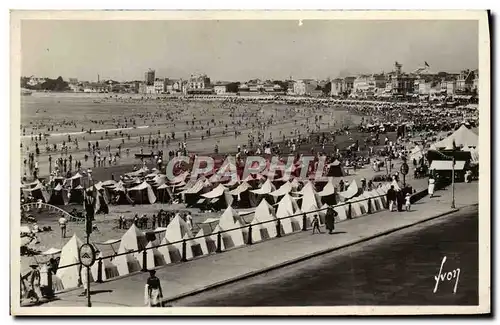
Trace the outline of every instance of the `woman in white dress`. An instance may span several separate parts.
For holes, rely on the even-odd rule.
[[[431,176],[429,179],[428,190],[428,194],[431,196],[429,197],[433,197],[435,186],[435,181],[433,177]]]

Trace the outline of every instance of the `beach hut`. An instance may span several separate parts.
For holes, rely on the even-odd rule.
[[[128,192],[129,195],[133,200],[135,204],[152,204],[156,202],[156,197],[151,186],[145,181],[140,184],[136,186],[129,189]]]
[[[24,194],[31,195],[36,201],[40,200],[44,203],[46,203],[50,200],[50,196],[45,187],[41,182],[38,182],[34,187],[22,190],[26,193]]]
[[[174,198],[172,190],[166,183],[163,184],[157,187],[157,202],[160,203],[165,203],[170,202]]]
[[[200,195],[201,195],[210,191],[212,187],[211,183],[204,177],[199,178],[195,184],[191,187],[184,190],[179,193],[184,197],[184,201],[188,207],[193,206],[200,203]],[[205,201],[204,197],[202,201]]]
[[[125,187],[123,182],[119,181],[114,187],[110,189],[110,191],[114,197],[113,199],[113,203],[119,205],[133,204],[134,202],[130,197]]]
[[[79,185],[74,188],[73,187],[70,191],[69,200],[68,198],[69,203],[82,204],[83,204],[84,198],[84,189],[82,185]]]
[[[250,184],[244,181],[236,188],[228,192],[236,199],[233,201],[233,205],[238,208],[251,208],[257,206],[257,198],[255,194],[251,190],[252,188]]]
[[[220,184],[209,192],[201,195],[202,197],[207,199],[210,207],[216,210],[221,210],[221,209],[230,207],[233,201],[233,198],[228,189],[224,185]]]
[[[83,187],[82,180],[83,176],[78,172],[76,174],[69,179],[71,187],[72,188],[74,188],[80,185],[82,185]]]
[[[335,160],[334,162],[328,165],[328,169],[327,176],[336,177],[342,177],[346,175],[346,174],[340,162],[341,161]]]
[[[49,204],[56,205],[66,205],[68,202],[68,196],[67,191],[63,188],[61,184],[58,184],[52,191],[50,198],[48,202]]]

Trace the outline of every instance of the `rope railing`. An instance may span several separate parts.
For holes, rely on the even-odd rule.
[[[113,259],[124,255],[142,253],[142,271],[145,272],[148,270],[147,263],[147,251],[173,245],[182,244],[181,262],[187,261],[187,243],[192,240],[210,237],[217,236],[215,253],[220,253],[224,251],[222,247],[222,234],[239,230],[248,229],[248,237],[245,245],[253,245],[252,231],[253,227],[257,227],[265,224],[274,223],[276,227],[276,237],[281,237],[284,235],[281,228],[282,224],[282,220],[299,217],[302,217],[302,227],[301,231],[307,231],[307,215],[313,214],[333,208],[349,206],[346,215],[347,219],[353,219],[352,214],[352,204],[367,201],[368,207],[366,214],[370,214],[374,213],[371,202],[375,199],[386,197],[385,194],[342,203],[334,205],[330,205],[311,211],[294,214],[284,217],[255,223],[229,229],[221,229],[218,232],[192,238],[179,240],[174,242],[170,242],[146,248],[146,247],[106,256],[101,257],[97,259],[98,267],[98,275],[95,282],[100,283],[104,282],[102,278],[103,261],[107,259]],[[61,269],[80,265],[82,263],[75,263],[61,266],[57,269]],[[382,200],[382,207],[386,208]]]

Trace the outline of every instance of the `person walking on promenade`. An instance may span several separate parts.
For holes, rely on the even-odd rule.
[[[86,267],[83,267],[81,264],[80,267],[80,281],[84,290],[80,295],[81,296],[86,296],[87,294],[87,286],[88,282],[87,271]]]
[[[318,216],[316,213],[313,218],[312,224],[313,228],[312,234],[315,234],[316,229],[320,234],[322,233],[319,226],[319,221]]]
[[[161,284],[159,278],[156,277],[156,271],[154,270],[149,270],[150,276],[147,280],[146,287],[146,300],[146,304],[150,306],[151,307],[161,307],[161,298],[163,298],[163,296]]]
[[[435,180],[432,174],[431,175],[429,178],[428,189],[428,193],[431,198],[433,197],[435,188]]]
[[[337,216],[338,215],[336,211],[331,207],[330,206],[327,210],[326,216],[325,217],[326,229],[329,230],[329,234],[333,234],[333,232],[335,228],[335,216]]]
[[[395,200],[396,202],[396,192],[393,185],[391,185],[391,187],[388,191],[386,195],[386,199],[387,197],[389,211],[393,211]]]
[[[403,211],[403,207],[405,199],[405,198],[404,194],[402,190],[398,190],[396,193],[397,210],[398,212],[402,212]]]

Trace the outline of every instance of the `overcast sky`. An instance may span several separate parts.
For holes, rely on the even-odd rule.
[[[395,60],[402,63],[404,71],[411,71],[422,66],[426,60],[434,71],[457,72],[465,68],[474,69],[478,67],[478,21],[391,21],[305,20],[300,27],[297,20],[265,21],[75,21],[25,20],[21,24],[22,76],[32,76],[74,78],[92,81],[100,74],[101,79],[130,80],[142,80],[148,68],[155,68],[157,77],[184,78],[193,73],[206,73],[214,80],[246,80],[254,78],[269,79],[338,77],[348,74],[391,71]]]

